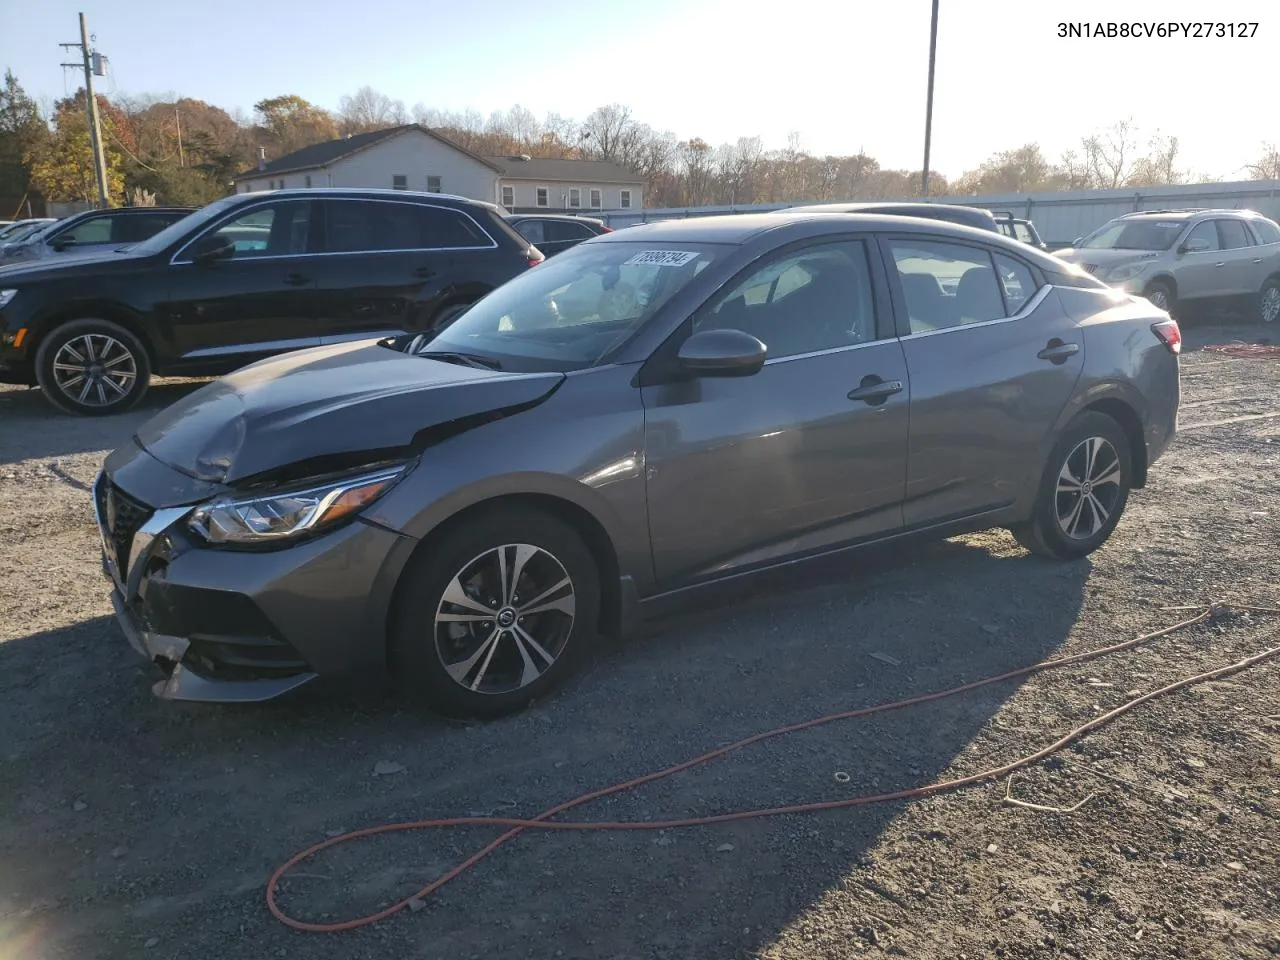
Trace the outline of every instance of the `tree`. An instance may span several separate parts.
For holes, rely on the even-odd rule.
[[[1264,180],[1280,180],[1280,148],[1274,143],[1268,143],[1263,145],[1263,154],[1253,163],[1247,166],[1251,179]]]
[[[353,94],[340,98],[337,114],[337,133],[344,136],[397,126],[409,122],[403,101],[395,100],[367,85],[362,87]]]
[[[1044,157],[1038,144],[1030,143],[1014,149],[998,152],[986,161],[976,170],[966,172],[956,182],[953,189],[958,193],[971,195],[1033,192],[1054,188],[1054,173],[1048,160]]]
[[[85,107],[85,95],[83,89],[74,96],[58,102],[55,111],[53,136],[23,155],[33,185],[50,201],[98,201],[98,192],[92,144]],[[131,138],[127,129],[127,118],[121,126],[121,112],[99,96],[99,124],[102,135],[109,203],[115,205],[122,203],[125,195],[125,151]]]
[[[1135,125],[1131,118],[1118,122],[1106,130],[1086,138],[1082,144],[1088,167],[1096,186],[1103,189],[1115,189],[1125,185],[1133,174],[1136,167],[1137,142]]]
[[[296,95],[283,95],[258,101],[253,107],[258,119],[258,133],[270,140],[278,156],[287,154],[306,146],[335,139],[339,136],[334,118],[325,110]]]
[[[51,134],[35,101],[28,96],[12,71],[6,71],[0,93],[0,204],[4,205],[0,212],[7,216],[20,208],[31,187],[29,166],[24,158],[42,151]]]
[[[1186,176],[1176,167],[1179,150],[1179,139],[1175,136],[1163,136],[1157,133],[1149,142],[1149,154],[1138,159],[1131,174],[1126,181],[1126,185],[1137,186],[1169,185],[1184,182]]]

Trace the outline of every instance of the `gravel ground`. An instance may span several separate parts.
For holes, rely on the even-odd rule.
[[[1181,433],[1109,544],[1088,561],[1063,565],[1032,560],[1001,531],[867,556],[655,624],[641,639],[603,644],[565,691],[521,715],[478,727],[446,723],[379,694],[312,691],[284,703],[234,709],[157,702],[149,692],[150,669],[139,662],[111,622],[86,489],[103,457],[146,415],[190,387],[164,384],[136,414],[97,422],[55,415],[34,392],[0,388],[0,785],[0,957],[614,958],[847,957],[1266,957],[1280,952],[1280,660],[1158,699],[1016,776],[1015,796],[1048,807],[1087,802],[1074,814],[1003,805],[1004,781],[894,804],[656,833],[525,833],[418,909],[348,934],[295,933],[271,918],[263,903],[264,881],[279,862],[329,834],[388,821],[475,814],[531,815],[557,802],[773,726],[943,687],[1130,638],[1186,616],[1160,607],[1222,597],[1278,605],[1280,360],[1230,358],[1194,348],[1258,332],[1207,327],[1188,331]],[[1276,619],[1233,613],[1125,653],[919,707],[794,734],[575,812],[575,819],[663,819],[892,790],[971,773],[1037,749],[1131,696],[1276,644]],[[491,839],[492,828],[382,837],[337,849],[299,868],[282,887],[282,905],[297,916],[326,921],[364,914],[413,891]],[[382,760],[404,770],[373,775]]]

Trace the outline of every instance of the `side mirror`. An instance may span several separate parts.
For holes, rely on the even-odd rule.
[[[730,329],[700,331],[690,336],[681,347],[677,355],[677,362],[681,370],[696,376],[707,377],[737,377],[754,375],[761,369],[767,356],[767,346],[757,338],[741,331]]]
[[[75,239],[71,237],[62,237],[53,240],[49,245],[54,251],[61,252],[75,245],[76,243]]]
[[[1201,252],[1207,250],[1209,246],[1209,242],[1202,238],[1194,238],[1185,242],[1178,248],[1178,252],[1183,254],[1188,253]]]
[[[202,238],[195,246],[192,253],[192,262],[196,264],[208,264],[212,262],[233,258],[236,248],[233,241],[215,236]]]

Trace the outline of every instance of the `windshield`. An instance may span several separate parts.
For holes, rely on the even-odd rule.
[[[423,349],[426,354],[454,352],[489,358],[504,369],[565,371],[599,364],[628,339],[668,300],[715,259],[723,247],[699,243],[629,242],[592,243],[588,241],[560,254],[496,289],[469,309]]]
[[[227,208],[235,204],[238,199],[237,195],[230,195],[207,205],[191,213],[163,229],[149,238],[130,247],[131,251],[144,255],[150,255],[158,253],[180,240],[196,228],[212,220],[223,213]]]
[[[0,237],[4,244],[17,243],[29,239],[51,225],[47,223],[19,224],[13,229],[6,232]]]
[[[1086,237],[1080,244],[1080,248],[1087,249],[1138,250],[1145,251],[1161,251],[1170,249],[1187,223],[1185,219],[1171,220],[1149,220],[1113,221]]]

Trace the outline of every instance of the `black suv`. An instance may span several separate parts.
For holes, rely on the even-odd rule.
[[[195,211],[195,207],[131,207],[89,211],[67,217],[0,249],[0,266],[44,258],[69,251],[100,251],[143,241]]]
[[[267,356],[304,347],[440,330],[482,295],[543,260],[545,256],[506,223],[498,206],[435,193],[324,188],[238,194],[212,203],[126,251],[45,261],[0,270],[0,382],[39,385],[54,404],[72,413],[103,414],[125,410],[145,393],[152,373],[169,376],[217,376]]]
[[[547,258],[568,249],[592,237],[613,231],[600,219],[570,215],[535,214],[507,214],[506,219],[519,233],[536,246]]]

